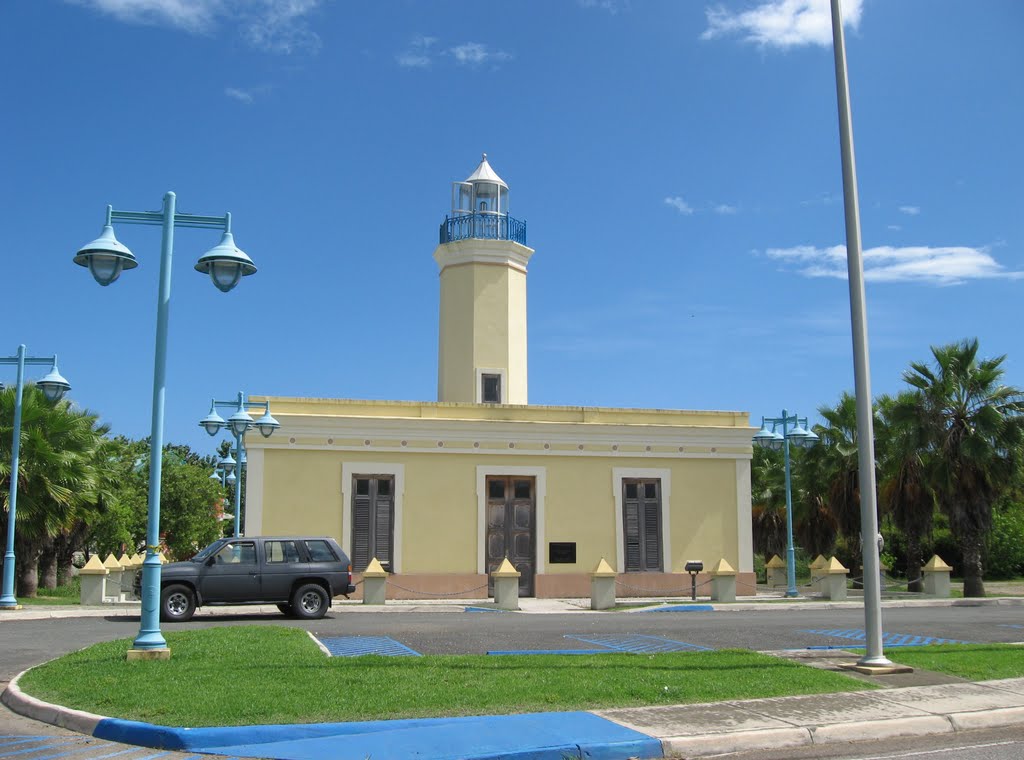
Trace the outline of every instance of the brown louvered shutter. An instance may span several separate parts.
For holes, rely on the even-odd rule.
[[[650,571],[661,571],[661,556],[660,505],[656,502],[644,502],[644,569]]]
[[[636,572],[642,570],[642,554],[640,520],[640,502],[638,496],[638,484],[634,481],[623,481],[624,496],[623,505],[625,553],[625,571],[630,572]]]
[[[353,571],[358,572],[365,570],[371,558],[370,546],[371,532],[370,508],[371,504],[370,495],[370,479],[357,477],[354,480],[352,544],[352,557]]]
[[[660,479],[645,480],[625,479],[622,481],[623,495],[624,549],[626,572],[662,571]]]
[[[389,486],[391,481],[377,480],[374,496],[374,517],[373,521],[374,533],[373,542],[374,554],[380,563],[387,569],[391,570],[392,552],[392,502],[390,488],[384,488],[385,484]]]

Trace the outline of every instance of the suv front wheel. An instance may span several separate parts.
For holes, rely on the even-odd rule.
[[[301,619],[321,619],[326,613],[329,601],[327,593],[319,584],[305,584],[296,589],[292,597],[291,613]]]
[[[185,585],[169,585],[163,589],[161,595],[160,618],[166,622],[186,622],[192,618],[196,608],[195,594]]]

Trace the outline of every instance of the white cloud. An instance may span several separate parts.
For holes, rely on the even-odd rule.
[[[229,97],[245,104],[252,104],[254,101],[254,96],[252,92],[238,88],[228,87],[225,90],[225,94]]]
[[[629,0],[577,0],[577,4],[581,7],[589,9],[594,8],[600,9],[606,11],[615,16],[620,10],[628,10],[630,6]]]
[[[887,224],[887,229],[894,231],[898,231],[902,230],[902,229],[901,225],[893,224],[889,224],[888,226]]]
[[[240,35],[253,47],[270,52],[287,54],[300,51],[313,52],[320,47],[320,37],[309,28],[306,17],[320,5],[321,0],[65,0],[111,16],[125,23],[172,27],[194,34],[213,34],[221,24],[237,26]]]
[[[917,206],[904,205],[899,207],[899,211],[904,214],[914,216],[920,214],[921,208]]]
[[[411,42],[409,48],[396,56],[396,60],[400,66],[412,68],[424,68],[429,66],[432,62],[430,50],[433,45],[437,42],[437,38],[423,35],[417,35]]]
[[[725,36],[738,35],[745,41],[768,47],[788,48],[805,45],[829,46],[832,42],[831,17],[829,0],[759,0],[755,6],[745,11],[733,11],[720,6],[706,8],[708,27],[700,37],[707,40]],[[862,14],[863,0],[845,0],[842,4],[843,25],[857,29]]]
[[[713,211],[717,214],[722,215],[733,215],[738,212],[738,208],[735,206],[727,204],[719,204],[713,207]]]
[[[664,203],[669,206],[675,208],[680,213],[688,216],[694,214],[694,210],[682,197],[676,196],[674,197],[668,197],[664,198]]]
[[[486,45],[473,42],[467,42],[449,49],[449,52],[459,64],[476,66],[489,61],[496,62],[510,59],[512,55],[500,50],[489,50]]]
[[[863,251],[865,279],[877,282],[917,282],[939,285],[951,285],[962,284],[969,280],[994,278],[1017,279],[1024,277],[1024,272],[1009,271],[994,259],[988,247],[949,246],[945,247],[913,246],[898,247],[880,246]],[[847,277],[846,245],[826,247],[800,246],[782,249],[766,249],[765,254],[770,258],[794,265],[799,273],[807,277],[828,277],[842,279]]]

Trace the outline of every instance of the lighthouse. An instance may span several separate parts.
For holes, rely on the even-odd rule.
[[[439,267],[440,289],[438,370],[438,402],[527,405],[527,330],[526,289],[527,265],[534,251],[526,245],[526,223],[509,216],[509,188],[488,163],[486,152],[473,173],[462,182],[452,182],[451,212],[440,226],[439,243],[433,255]]]

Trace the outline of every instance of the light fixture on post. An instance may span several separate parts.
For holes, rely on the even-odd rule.
[[[790,444],[805,447],[817,442],[819,437],[809,430],[807,418],[800,418],[783,410],[781,417],[762,417],[762,427],[753,437],[754,444],[762,447],[784,450],[787,546],[787,586],[786,597],[792,598],[800,596],[796,586],[795,569],[795,551],[793,531],[793,514],[791,488]],[[778,427],[782,428],[782,433],[777,432]]]
[[[15,403],[14,408],[12,452],[8,508],[8,522],[3,569],[2,594],[0,594],[0,609],[13,610],[20,609],[15,594],[15,579],[16,563],[15,546],[16,508],[18,491],[22,408],[25,366],[44,365],[51,365],[51,371],[36,383],[50,402],[58,402],[71,387],[67,380],[61,376],[57,368],[57,356],[43,358],[26,356],[26,347],[23,343],[18,348],[17,354],[12,357],[0,357],[0,365],[16,365]]]
[[[160,501],[168,329],[174,230],[181,227],[223,230],[223,237],[220,243],[199,259],[194,269],[210,275],[218,290],[227,292],[243,277],[254,273],[257,269],[250,258],[234,246],[231,230],[231,216],[204,216],[176,213],[176,194],[169,192],[164,195],[162,211],[156,212],[118,211],[107,205],[105,224],[100,237],[79,249],[74,258],[75,263],[88,268],[100,285],[106,286],[116,281],[122,272],[137,267],[137,261],[132,252],[114,237],[113,222],[162,226],[162,237],[156,327],[146,549],[143,567],[142,604],[140,631],[128,653],[129,659],[169,659],[170,651],[161,633],[159,622],[161,566],[159,556]]]
[[[269,437],[281,424],[271,415],[269,402],[248,402],[246,395],[240,391],[234,401],[219,401],[212,398],[210,413],[198,423],[213,437],[222,429],[225,429],[235,437],[235,447],[232,451],[238,456],[237,463],[231,452],[217,464],[224,475],[222,483],[234,487],[234,538],[243,535],[241,528],[241,490],[246,456],[244,440],[246,432],[256,427],[264,437]],[[226,420],[217,413],[217,406],[233,409],[234,413]],[[263,409],[263,415],[255,421],[249,413],[250,407]]]

